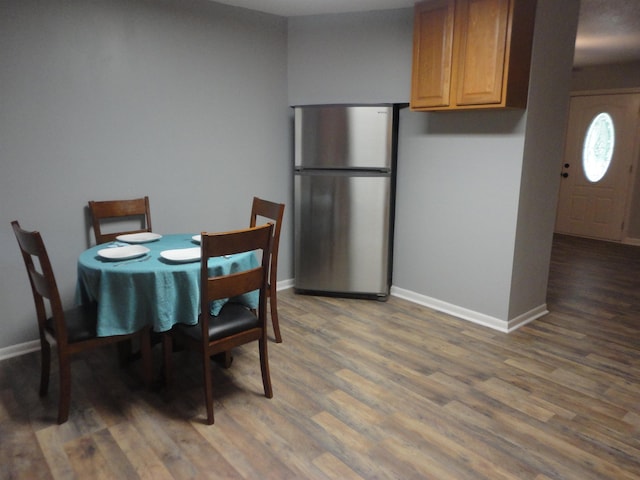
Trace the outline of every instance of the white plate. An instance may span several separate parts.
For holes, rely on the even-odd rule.
[[[163,237],[161,235],[156,233],[148,232],[140,232],[142,233],[126,234],[120,235],[116,237],[116,240],[128,243],[143,243],[155,241]]]
[[[197,243],[201,243],[201,234],[196,235],[192,236],[192,240]]]
[[[187,262],[200,261],[201,257],[201,251],[200,247],[189,248],[168,250],[162,251],[160,254],[161,257],[169,261],[174,262],[186,263]]]
[[[122,260],[134,258],[147,254],[150,251],[149,248],[139,245],[131,245],[119,247],[102,249],[97,252],[99,256],[105,259],[112,260]]]

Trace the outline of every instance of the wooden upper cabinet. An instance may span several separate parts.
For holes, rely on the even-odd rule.
[[[457,80],[456,105],[473,105],[496,104],[501,102],[502,96],[507,44],[507,24],[509,9],[509,0],[457,0],[458,6],[457,14],[458,44]]]
[[[412,107],[417,106],[448,106],[451,88],[451,80],[453,45],[454,21],[454,3],[450,0],[436,0],[417,4],[415,8],[412,84]]]
[[[501,108],[526,108],[536,0],[426,0],[415,5],[411,109],[420,111]]]

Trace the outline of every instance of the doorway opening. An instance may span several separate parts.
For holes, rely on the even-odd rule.
[[[640,245],[640,176],[637,168],[640,131],[640,93],[575,94],[571,97],[565,149],[561,171],[561,180],[555,229],[557,233]]]

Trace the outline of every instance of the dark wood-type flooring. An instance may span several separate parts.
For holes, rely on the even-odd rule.
[[[246,479],[636,479],[640,478],[640,248],[567,237],[555,238],[548,296],[549,315],[506,335],[396,298],[381,302],[294,295],[291,290],[279,293],[283,344],[269,343],[274,399],[263,397],[256,344],[238,348],[231,369],[214,368],[215,426],[206,426],[198,360],[184,351],[175,354],[176,389],[147,391],[141,387],[136,364],[120,369],[115,349],[78,358],[73,364],[72,405],[69,423],[57,426],[57,367],[54,361],[50,395],[43,400],[38,397],[39,352],[0,361],[0,479],[53,478],[178,479],[197,478]],[[154,352],[158,370],[160,355],[157,346]]]

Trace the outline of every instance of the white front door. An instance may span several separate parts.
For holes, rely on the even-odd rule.
[[[575,96],[571,99],[564,158],[561,168],[561,181],[555,231],[559,233],[618,241],[622,240],[627,203],[629,197],[636,146],[640,108],[640,94],[626,93],[601,95]]]

